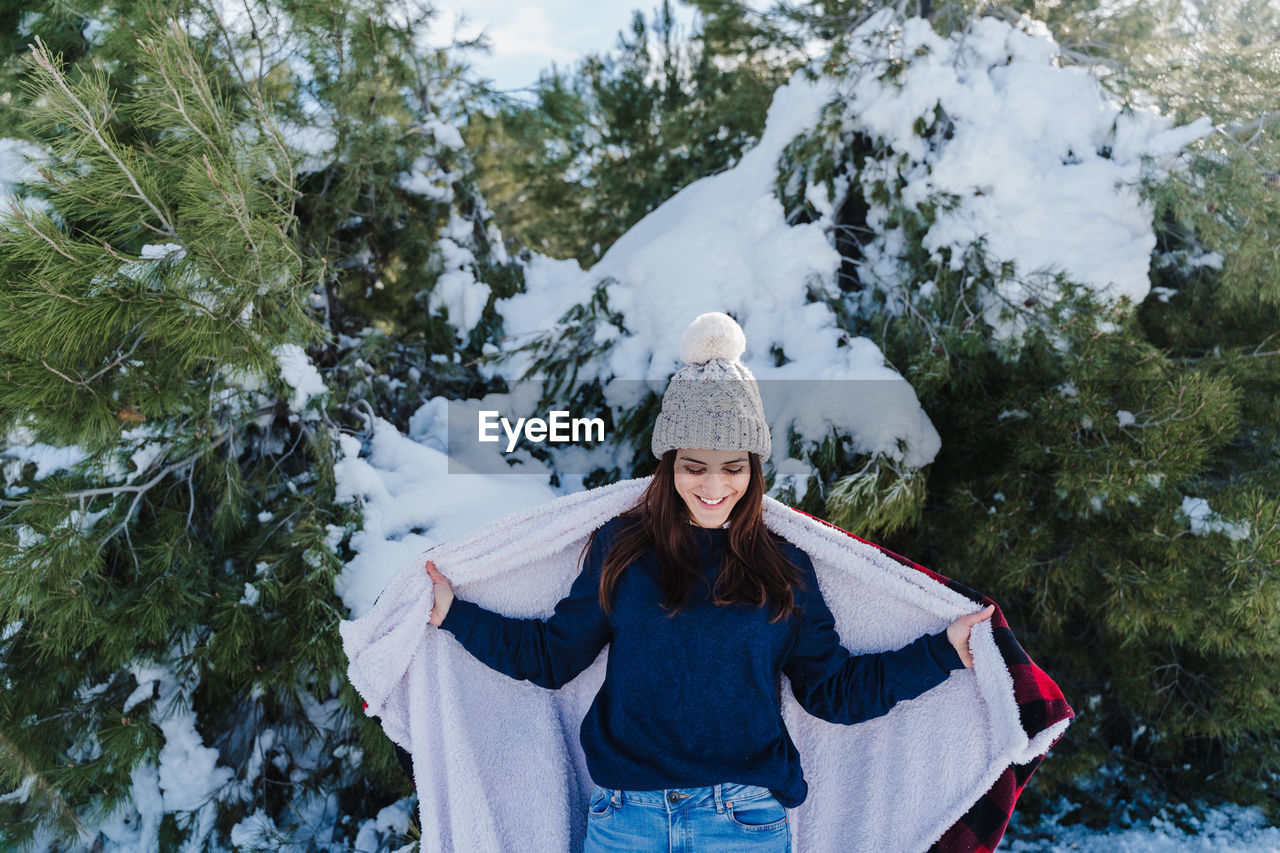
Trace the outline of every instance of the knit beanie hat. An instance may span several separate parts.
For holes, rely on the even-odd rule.
[[[757,384],[753,375],[739,359],[746,347],[745,334],[737,322],[723,312],[700,314],[685,331],[681,341],[680,354],[686,365],[674,374],[663,397],[662,408],[655,422],[651,444],[652,453],[660,459],[666,451],[675,448],[690,448],[714,450],[747,450],[767,459],[771,453],[771,438]]]

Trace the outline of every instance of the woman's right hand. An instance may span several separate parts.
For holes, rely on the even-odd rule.
[[[432,561],[427,561],[425,567],[434,584],[434,605],[429,618],[430,623],[437,627],[441,624],[453,600],[454,596],[450,581],[438,570]]]

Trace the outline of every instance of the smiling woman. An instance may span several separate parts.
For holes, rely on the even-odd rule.
[[[455,596],[448,578],[431,562],[425,563],[435,591],[429,622],[450,632],[472,655],[499,672],[555,690],[575,679],[609,645],[607,675],[578,729],[589,775],[596,785],[587,808],[584,852],[668,850],[668,839],[680,836],[702,851],[791,851],[790,810],[804,802],[808,789],[797,748],[782,717],[781,675],[786,674],[799,705],[819,719],[850,725],[880,716],[948,680],[952,672],[973,666],[968,647],[970,627],[992,615],[992,607],[960,617],[945,630],[926,634],[895,650],[855,655],[843,647],[808,553],[767,528],[763,518],[764,480],[761,460],[770,457],[771,439],[755,379],[740,360],[746,337],[732,317],[714,312],[699,316],[685,333],[680,352],[687,364],[669,382],[650,442],[659,467],[637,503],[597,528],[585,543],[581,571],[549,620],[510,618]]]

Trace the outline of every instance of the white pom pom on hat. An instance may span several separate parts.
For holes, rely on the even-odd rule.
[[[673,375],[663,396],[662,406],[654,425],[651,442],[652,453],[660,460],[669,449],[692,448],[719,450],[747,450],[767,459],[771,453],[771,437],[758,388],[752,373],[740,359],[746,348],[746,334],[733,318],[721,311],[700,314],[685,331],[681,341],[680,356],[687,363]]]
[[[722,312],[708,312],[698,316],[684,332],[680,347],[680,356],[686,364],[703,364],[714,359],[731,360],[739,359],[746,349],[746,336],[740,325],[730,316]]]

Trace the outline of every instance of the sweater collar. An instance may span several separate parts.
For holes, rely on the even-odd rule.
[[[727,540],[729,531],[727,525],[723,527],[707,528],[695,524],[691,524],[695,532],[694,538],[701,545],[722,546]]]

